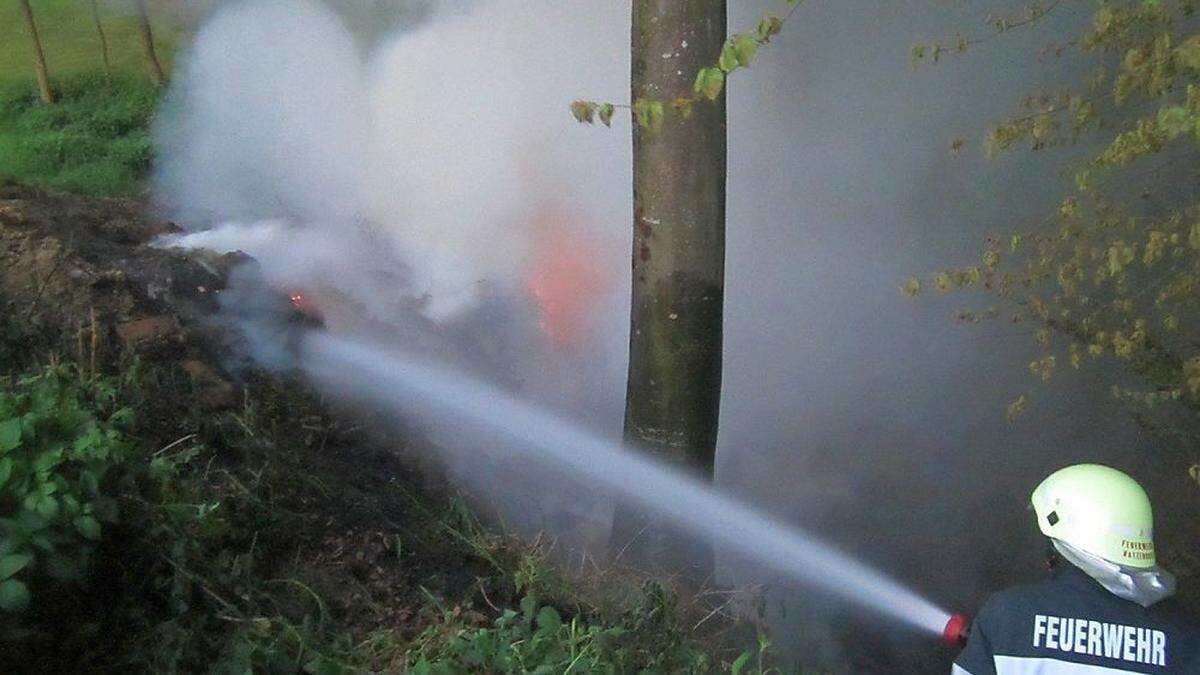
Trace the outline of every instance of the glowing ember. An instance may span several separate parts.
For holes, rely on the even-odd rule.
[[[544,232],[542,245],[534,261],[532,272],[527,284],[538,305],[540,312],[540,327],[551,341],[564,346],[575,342],[582,336],[589,313],[605,284],[605,277],[591,256],[586,244],[573,234],[560,227]]]
[[[289,299],[294,308],[299,312],[310,318],[323,320],[323,316],[312,299],[303,293],[299,292],[293,292],[289,294]]]

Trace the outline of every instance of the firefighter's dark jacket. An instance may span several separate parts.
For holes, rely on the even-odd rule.
[[[1113,595],[1080,569],[1062,560],[1047,580],[1002,591],[991,597],[975,619],[967,646],[957,659],[952,672],[957,675],[1106,675],[1126,673],[1200,675],[1200,621],[1170,598],[1147,608]]]

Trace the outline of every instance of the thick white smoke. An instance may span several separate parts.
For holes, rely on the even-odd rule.
[[[381,316],[391,316],[396,302],[417,303],[425,317],[439,323],[458,319],[491,297],[522,295],[556,240],[583,252],[619,284],[610,261],[622,249],[628,187],[627,134],[574,128],[565,105],[582,92],[621,98],[628,80],[621,3],[489,2],[456,9],[452,4],[417,26],[396,25],[390,36],[364,48],[330,6],[314,1],[257,0],[217,9],[200,30],[177,78],[173,98],[160,125],[161,160],[157,186],[160,198],[187,226],[217,229],[184,244],[244,250],[259,259],[271,282],[300,289],[330,288]]]
[[[253,0],[212,6],[182,58],[157,130],[160,154],[155,196],[190,232],[168,244],[251,254],[268,283],[319,314],[333,333],[366,335],[465,366],[609,434],[619,430],[627,338],[631,162],[628,120],[614,120],[613,129],[580,127],[567,110],[579,95],[623,101],[628,95],[628,8],[619,3],[549,0],[439,1],[428,13],[379,12],[390,19],[363,31],[363,5],[340,0]],[[451,474],[493,500],[510,524],[532,528],[548,527],[581,543],[603,541],[607,501],[589,498],[578,485],[550,480],[528,465],[513,466],[498,439],[469,434],[457,420],[421,419]],[[278,363],[280,336],[257,317],[245,332],[263,363]],[[254,306],[233,308],[239,318],[255,313]]]

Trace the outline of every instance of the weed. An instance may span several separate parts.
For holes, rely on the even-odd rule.
[[[117,523],[119,510],[112,483],[132,458],[134,445],[128,435],[134,411],[116,401],[117,383],[106,379],[81,380],[79,373],[69,366],[56,366],[19,379],[13,387],[0,393],[0,610],[13,613],[25,610],[32,601],[29,586],[49,580],[83,582],[103,527]]]
[[[97,73],[64,78],[59,84],[60,102],[52,106],[42,105],[27,87],[10,85],[0,90],[0,177],[96,196],[123,196],[140,192],[152,165],[153,153],[150,125],[161,93],[150,84],[131,78],[107,78]]]

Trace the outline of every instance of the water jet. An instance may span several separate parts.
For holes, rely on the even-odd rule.
[[[604,488],[610,494],[663,517],[721,549],[734,551],[802,586],[827,592],[852,604],[934,636],[959,640],[967,621],[960,614],[954,616],[912,590],[836,548],[715,489],[519,399],[505,391],[468,376],[390,349],[313,330],[299,340],[300,368],[319,383],[350,395],[363,396],[398,413],[417,413],[437,418],[465,419],[512,440],[524,458],[570,473],[573,477]]]

